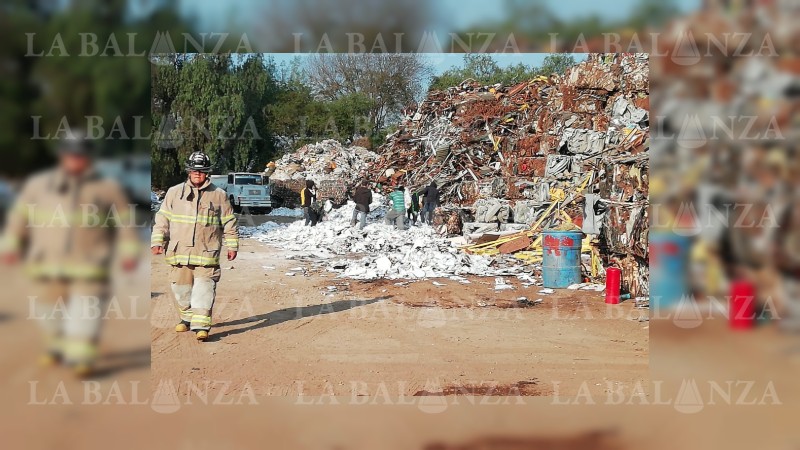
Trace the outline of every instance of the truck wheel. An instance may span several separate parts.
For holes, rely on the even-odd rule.
[[[241,213],[241,206],[236,205],[235,201],[234,203],[234,198],[232,195],[230,198],[230,202],[235,213]]]
[[[265,213],[266,214],[270,214],[272,212],[272,208],[270,207],[268,207],[264,209]]]

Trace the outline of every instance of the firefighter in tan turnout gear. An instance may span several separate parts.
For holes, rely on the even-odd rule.
[[[172,266],[170,274],[171,289],[175,297],[181,322],[175,327],[177,332],[195,331],[197,340],[206,340],[210,329],[217,282],[220,278],[220,255],[223,244],[227,249],[227,258],[230,262],[236,258],[238,247],[237,221],[225,191],[210,182],[209,173],[211,169],[210,159],[203,152],[194,152],[189,157],[186,167],[188,174],[187,180],[169,189],[156,216],[151,238],[151,250],[154,255],[165,254],[166,262]]]
[[[116,256],[126,271],[134,271],[141,247],[132,213],[133,209],[122,189],[114,180],[101,177],[95,170],[92,161],[92,142],[81,133],[74,131],[58,144],[58,166],[32,176],[26,183],[9,214],[0,252],[5,263],[11,264],[21,261],[32,281],[28,293],[32,314],[43,325],[46,349],[40,360],[43,365],[63,363],[80,376],[92,375],[97,353],[97,344],[109,292],[110,266]]]

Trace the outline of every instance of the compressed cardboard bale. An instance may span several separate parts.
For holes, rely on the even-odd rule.
[[[565,130],[559,143],[558,148],[563,149],[572,154],[593,154],[601,152],[605,147],[607,133],[596,131],[589,129],[577,129],[571,128]]]
[[[508,193],[506,197],[513,200],[526,199],[542,202],[546,201],[549,197],[548,190],[549,188],[548,183],[535,179],[516,177],[518,178],[509,178],[507,181],[507,185]]]
[[[649,91],[649,55],[645,53],[630,53],[622,56],[620,60],[620,65],[622,70],[621,79],[621,89],[628,91]]]
[[[502,201],[495,198],[491,198],[487,199],[481,199],[475,202],[475,219],[476,221],[485,223],[494,222],[504,223],[509,221],[511,214],[511,210],[507,201]]]
[[[463,233],[463,223],[460,215],[458,209],[441,207],[436,209],[434,212],[433,226],[436,228],[444,227],[448,236],[459,235]]]
[[[463,224],[463,235],[468,236],[474,234],[478,234],[495,232],[500,231],[500,227],[498,223],[489,223],[471,222],[467,222]]]
[[[289,179],[285,180],[270,178],[271,197],[273,201],[273,206],[281,206],[289,208],[294,208],[300,205],[300,192],[305,185],[304,180],[293,180]]]
[[[591,61],[585,61],[570,69],[565,75],[565,81],[568,86],[580,89],[603,89],[609,91],[613,91],[619,89],[620,77],[622,70],[621,66],[613,63],[604,63],[598,64]]]
[[[513,222],[519,224],[532,225],[541,211],[537,211],[541,208],[542,202],[535,200],[520,200],[515,202],[514,206],[512,210],[513,214]]]
[[[342,178],[337,180],[324,180],[319,182],[318,185],[317,197],[319,201],[330,200],[334,206],[340,206],[346,203],[348,198],[347,187],[347,183]]]

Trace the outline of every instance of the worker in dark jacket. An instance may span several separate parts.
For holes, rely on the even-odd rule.
[[[360,215],[360,222],[359,229],[363,229],[366,225],[366,221],[367,215],[370,211],[370,205],[372,202],[372,192],[367,186],[367,182],[362,182],[356,189],[353,195],[353,199],[356,204],[351,221],[351,226],[355,226]]]
[[[434,211],[439,205],[439,191],[436,182],[432,181],[429,186],[422,191],[423,200],[422,221],[432,226],[433,220],[433,215]]]
[[[417,225],[420,209],[420,199],[419,194],[416,190],[412,190],[410,187],[406,187],[405,194],[405,203],[407,210],[407,218],[410,225],[415,226]]]
[[[315,183],[311,180],[306,180],[306,186],[301,192],[301,206],[303,209],[303,216],[305,220],[304,226],[307,226],[311,224],[312,220],[310,213],[310,208],[312,204],[316,199],[316,194]]]

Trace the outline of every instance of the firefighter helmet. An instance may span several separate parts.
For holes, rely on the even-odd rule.
[[[190,171],[210,172],[211,168],[211,162],[208,156],[204,153],[200,151],[194,151],[188,158],[186,165],[186,169]]]

